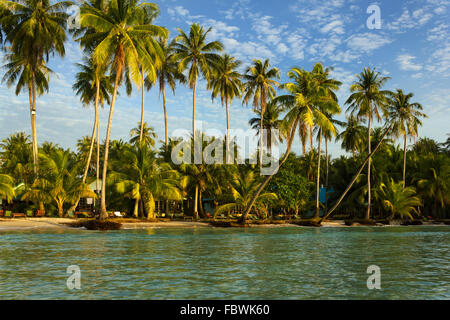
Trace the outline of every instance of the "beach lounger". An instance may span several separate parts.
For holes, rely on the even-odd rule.
[[[2,210],[0,210],[0,217],[3,217],[4,215],[4,211]]]
[[[4,217],[7,218],[11,218],[12,216],[12,211],[7,210],[5,213]]]
[[[45,215],[45,211],[41,210],[37,210],[36,213],[35,217],[43,217]]]
[[[113,215],[115,217],[123,217],[123,215],[119,212],[114,212]]]
[[[34,215],[33,216],[33,211],[31,210],[27,210],[26,212],[26,216],[29,217],[33,217]]]
[[[23,213],[13,213],[12,216],[14,218],[21,217],[25,217],[27,216]]]

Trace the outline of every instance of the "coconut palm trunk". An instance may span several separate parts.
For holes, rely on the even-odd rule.
[[[87,178],[88,173],[92,158],[95,143],[95,139],[98,129],[98,123],[99,113],[98,115],[99,110],[98,109],[99,105],[100,87],[99,81],[100,80],[96,79],[96,89],[95,108],[95,112],[94,123],[91,138],[91,142],[89,150],[88,157],[87,161],[82,180],[83,183],[85,183]],[[79,196],[76,201],[72,207],[70,207],[69,211],[74,211],[78,206],[80,200]]]
[[[99,188],[99,184],[100,166],[100,150],[99,131],[99,118],[97,118],[97,122],[96,125],[97,129],[96,142],[97,149],[96,170],[96,191],[98,195]]]
[[[376,152],[379,148],[387,135],[391,130],[393,126],[393,122],[383,135],[378,144],[372,152],[368,155],[363,163],[360,167],[350,183],[345,190],[341,196],[335,204],[319,222],[320,223],[328,218],[336,209],[341,203],[358,178],[370,159]]]
[[[227,164],[231,164],[232,158],[231,160],[230,153],[230,138],[229,133],[230,129],[229,122],[229,112],[228,99],[226,99],[226,114],[227,120],[226,118],[227,123],[226,142],[226,154]]]
[[[195,110],[196,94],[197,81],[195,80],[193,91],[193,113],[192,120],[193,136],[195,140]]]
[[[403,163],[403,188],[407,187],[406,186],[406,164],[407,146],[407,136],[405,132],[404,137],[404,146]]]
[[[260,125],[260,152],[259,154],[260,168],[262,168],[263,150],[263,139],[264,131],[263,122],[264,116],[263,107],[261,104],[261,108]]]
[[[36,117],[36,92],[35,81],[34,72],[32,75],[31,85],[32,103],[30,113],[32,132],[32,141],[33,163],[33,169],[36,176],[38,172],[38,149],[37,138]]]
[[[143,68],[141,68],[141,72],[142,76],[141,80],[142,88],[141,107],[141,113],[140,132],[139,141],[141,144],[143,136],[144,118],[144,113],[145,95],[144,76],[144,72]]]
[[[168,142],[168,130],[167,115],[166,102],[165,91],[165,87],[166,86],[162,85],[163,107],[164,111],[165,134],[165,147],[167,152],[169,147]]]
[[[371,112],[369,112],[368,127],[368,152],[369,156],[368,163],[368,205],[365,217],[366,221],[370,219],[371,204],[371,156]]]
[[[101,200],[101,206],[100,219],[105,219],[108,217],[106,209],[106,187],[107,171],[109,151],[110,138],[112,122],[114,111],[115,104],[117,96],[117,92],[119,85],[123,65],[118,61],[118,66],[116,72],[117,72],[114,86],[113,97],[111,102],[107,128],[105,145],[104,156],[103,172],[102,177]]]
[[[320,217],[320,203],[319,199],[320,187],[320,175],[321,151],[322,130],[322,128],[321,127],[319,130],[318,155],[318,165],[317,172],[316,191],[316,209],[314,218],[316,218],[316,219]]]
[[[274,175],[267,175],[265,179],[258,189],[256,193],[253,196],[248,206],[245,210],[245,211],[240,220],[240,222],[245,223],[246,218],[247,216],[250,212],[254,204],[262,191],[269,182],[273,176]],[[285,155],[283,157],[279,163],[275,172],[277,172],[281,166],[285,163],[289,155],[291,150],[294,137],[296,133],[299,118],[297,117],[298,118],[294,121],[294,125],[291,131],[289,138]]]
[[[199,187],[198,189],[198,184],[196,184],[195,192],[194,209],[194,218],[197,219],[198,219],[198,191]]]
[[[328,139],[325,139],[325,144],[326,160],[326,175],[325,186],[328,187],[329,173],[329,162],[328,145]]]

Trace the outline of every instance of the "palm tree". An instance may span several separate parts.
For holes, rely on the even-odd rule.
[[[421,205],[421,200],[416,194],[415,188],[411,187],[404,187],[402,183],[395,183],[392,178],[391,178],[387,184],[381,184],[381,195],[383,204],[387,210],[391,212],[391,217],[390,215],[389,220],[391,220],[397,215],[401,216],[402,218],[406,216],[413,220],[411,213],[419,214],[416,208]]]
[[[2,151],[0,154],[1,172],[12,176],[15,180],[15,184],[25,183],[26,186],[32,183],[33,173],[33,165],[32,144],[30,140],[30,137],[23,132],[19,132],[15,134],[11,134],[8,138],[2,140],[0,144]]]
[[[110,96],[112,93],[111,77],[105,75],[104,67],[94,65],[92,59],[85,58],[85,64],[76,64],[81,69],[76,75],[76,79],[73,88],[80,97],[81,102],[86,106],[87,106],[94,102],[95,110],[94,108],[95,113],[94,122],[86,166],[83,177],[83,182],[85,182],[89,169],[91,165],[91,161],[95,140],[97,140],[97,182],[98,184],[99,172],[99,138],[98,140],[99,132],[99,104],[103,107],[104,103],[110,104]]]
[[[270,68],[270,64],[268,58],[264,62],[255,59],[250,67],[248,67],[244,75],[245,82],[244,86],[245,86],[243,101],[247,106],[250,100],[252,100],[252,104],[255,109],[259,108],[261,116],[260,119],[260,128],[263,128],[264,116],[268,100],[273,99],[276,95],[276,89],[280,84],[274,79],[280,79],[280,70],[277,68]],[[260,134],[260,150],[259,154],[260,158],[260,167],[262,166],[263,146],[263,134]]]
[[[212,29],[211,27],[207,30],[198,24],[195,23],[190,26],[190,31],[188,36],[182,29],[178,28],[179,34],[175,39],[176,42],[172,45],[175,53],[174,59],[179,61],[178,70],[183,73],[189,67],[187,81],[190,88],[193,89],[193,112],[192,123],[193,133],[195,136],[195,101],[197,82],[200,74],[202,75],[209,84],[212,78],[212,68],[219,63],[220,56],[216,53],[223,50],[223,45],[220,41],[207,42],[206,37]]]
[[[16,94],[26,88],[29,94],[32,134],[34,171],[37,172],[38,160],[38,149],[36,127],[36,94],[41,95],[44,91],[48,91],[48,76],[49,70],[46,66],[49,56],[57,54],[64,58],[65,51],[64,44],[66,37],[65,29],[68,16],[65,12],[67,7],[73,3],[69,1],[52,2],[48,0],[32,0],[10,1],[3,0],[0,4],[1,8],[9,10],[9,14],[3,15],[0,21],[6,36],[5,40],[10,44],[8,48],[11,53],[8,58],[9,64],[5,67],[10,70],[5,76],[10,86],[17,80]]]
[[[96,39],[96,45],[92,57],[95,64],[102,64],[111,65],[111,72],[114,76],[114,86],[107,127],[105,146],[103,172],[102,178],[101,211],[101,218],[107,218],[106,207],[106,186],[108,162],[109,149],[112,119],[117,95],[117,91],[123,79],[124,73],[128,74],[137,85],[142,84],[141,66],[143,66],[148,75],[157,71],[153,68],[153,61],[147,49],[149,42],[145,40],[153,36],[167,36],[167,30],[161,27],[152,25],[139,25],[139,15],[143,7],[148,5],[147,3],[139,5],[138,0],[112,0],[106,10],[100,10],[88,3],[84,4],[81,9],[81,25],[93,31],[87,38],[82,39],[82,44],[87,45],[91,44],[92,39]]]
[[[356,115],[357,119],[368,119],[368,154],[371,154],[371,125],[375,115],[379,122],[382,118],[382,114],[386,114],[387,102],[387,97],[390,92],[382,89],[383,85],[391,78],[382,76],[380,73],[375,71],[375,69],[365,68],[357,77],[357,81],[351,86],[350,90],[352,93],[345,103],[349,105],[348,110],[352,115]],[[365,219],[370,220],[371,200],[371,173],[371,158],[369,158],[368,165],[368,189],[368,204]]]
[[[241,97],[242,84],[241,80],[241,76],[237,70],[241,64],[241,61],[237,60],[226,53],[220,59],[214,71],[210,86],[212,90],[212,99],[220,97],[222,105],[226,106],[227,131],[226,138],[226,145],[228,150],[230,141],[229,140],[229,132],[230,128],[229,121],[229,107],[231,107],[233,99]]]
[[[337,136],[336,140],[342,140],[341,148],[348,152],[351,152],[354,157],[356,152],[362,153],[364,141],[364,133],[365,129],[356,118],[356,117],[349,115],[345,124],[345,129]]]
[[[113,163],[113,166],[117,169],[110,173],[110,179],[119,193],[124,194],[128,197],[135,200],[133,215],[138,218],[139,206],[141,202],[141,212],[147,211],[147,219],[154,218],[155,199],[181,200],[181,194],[178,187],[177,172],[171,168],[168,163],[158,163],[157,153],[151,150],[150,145],[143,143],[132,147],[126,147],[120,158],[114,160],[118,163]]]
[[[214,213],[214,217],[225,212],[227,212],[238,209],[247,208],[249,205],[253,195],[261,184],[254,170],[245,170],[239,169],[238,173],[233,178],[230,183],[231,184],[230,188],[233,198],[233,202],[225,204],[217,208]],[[254,204],[255,209],[258,211],[267,211],[265,204],[265,202],[278,199],[277,195],[274,193],[266,192],[259,195],[258,200]]]
[[[263,119],[263,129],[267,131],[266,143],[269,153],[271,153],[272,147],[271,140],[272,142],[272,130],[280,130],[280,134],[278,138],[283,143],[283,126],[282,128],[283,123],[280,118],[281,112],[281,108],[275,99],[271,99],[267,105]],[[260,130],[261,122],[261,115],[260,110],[256,111],[257,116],[249,120],[249,125],[253,128],[251,129],[257,130],[257,134],[261,135],[264,130]]]
[[[98,196],[88,187],[90,186],[81,180],[78,175],[80,166],[76,159],[70,151],[57,148],[53,148],[47,153],[42,151],[40,154],[41,165],[40,166],[40,175],[31,187],[27,189],[23,197],[24,200],[33,200],[47,203],[54,200],[58,210],[58,216],[62,217],[64,212],[63,209],[65,203],[75,203],[81,197],[90,197],[95,198]]]
[[[165,146],[167,152],[169,145],[168,130],[167,115],[166,100],[165,89],[167,84],[171,89],[174,95],[175,93],[176,81],[179,81],[181,83],[185,83],[186,79],[184,75],[178,69],[178,64],[174,57],[174,42],[168,43],[167,38],[159,38],[158,42],[161,50],[160,62],[160,66],[157,70],[157,77],[159,85],[160,94],[162,94],[163,100],[164,117],[165,131]],[[153,83],[146,81],[147,90],[153,85]]]
[[[339,133],[336,128],[336,124],[337,125],[342,127],[345,126],[345,123],[336,119],[334,119],[332,114],[327,113],[326,116],[331,122],[335,128],[335,132],[333,134],[333,131],[324,129],[322,131],[325,143],[326,163],[326,179],[325,186],[328,187],[329,175],[329,159],[328,146],[328,142],[332,140],[334,137],[336,140]]]
[[[154,128],[147,125],[147,122],[144,122],[142,126],[139,122],[137,127],[132,129],[130,132],[130,136],[131,138],[129,142],[133,145],[137,145],[142,143],[151,146],[149,147],[154,147],[155,143],[155,140],[157,137],[156,133],[154,132]]]
[[[313,78],[317,99],[312,106],[317,109],[313,114],[315,122],[318,126],[318,163],[317,167],[316,194],[316,205],[315,218],[319,218],[320,209],[319,204],[320,178],[321,145],[322,136],[324,131],[326,132],[327,136],[336,136],[336,129],[332,120],[332,115],[340,113],[341,110],[337,102],[337,98],[335,92],[342,83],[336,80],[328,78],[332,69],[328,68],[324,69],[322,63],[317,63],[314,67],[312,71]]]
[[[418,127],[422,125],[420,118],[422,117],[427,118],[426,114],[421,112],[422,108],[421,104],[409,102],[414,97],[413,93],[404,94],[400,88],[394,93],[390,94],[391,100],[389,108],[389,120],[395,123],[393,131],[394,135],[402,135],[404,139],[403,164],[403,186],[406,187],[406,163],[407,141],[407,136],[414,137],[418,137]]]
[[[158,42],[152,37],[148,37],[144,40],[146,43],[145,48],[148,52],[151,58],[151,65],[146,67],[149,68],[150,66],[151,71],[146,78],[144,68],[141,64],[141,85],[142,89],[141,102],[141,112],[140,131],[139,141],[142,141],[143,137],[144,129],[144,116],[145,82],[155,83],[157,74],[156,70],[158,70],[160,65],[160,57],[162,53],[161,49]],[[138,19],[138,24],[144,26],[151,26],[154,20],[158,17],[159,13],[159,9],[157,5],[153,4],[149,4],[141,8],[143,9],[139,12]]]
[[[417,186],[419,191],[423,194],[426,199],[430,199],[433,203],[435,216],[438,212],[438,207],[445,208],[447,204],[450,204],[450,182],[450,165],[440,164],[439,161],[435,162],[436,166],[432,167],[428,167],[423,171],[425,171],[417,181]]]
[[[204,160],[199,164],[187,164],[185,163],[181,164],[179,169],[182,175],[181,184],[183,188],[194,189],[194,217],[198,218],[199,213],[198,208],[200,202],[200,209],[202,208],[202,194],[206,191],[208,187],[215,190],[220,188],[217,178],[218,176],[218,166],[215,164],[206,164]],[[195,157],[194,154],[197,150],[195,150],[195,141],[202,141],[202,150],[204,150],[209,140],[210,140],[204,133],[196,132],[197,137],[191,137],[190,141],[185,142],[186,148],[182,151],[190,153],[190,158]],[[215,138],[211,138],[211,142],[215,142]],[[203,211],[200,210],[200,214],[203,215]]]
[[[9,203],[15,196],[14,183],[14,179],[10,176],[6,174],[0,174],[0,199],[6,199]]]

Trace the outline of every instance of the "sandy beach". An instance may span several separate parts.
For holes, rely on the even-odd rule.
[[[64,218],[48,218],[44,217],[42,218],[32,218],[0,219],[0,231],[21,230],[35,230],[58,229],[74,229],[66,224],[76,221],[74,219]],[[163,222],[135,222],[137,223],[128,222],[122,223],[122,229],[137,229],[160,228],[213,228],[215,227],[206,222],[167,221]],[[287,224],[275,224],[251,225],[252,228],[271,228],[294,227],[301,227],[301,226],[285,223]],[[323,222],[322,227],[326,227],[330,228],[335,227],[348,227],[343,220],[337,220],[333,221]],[[444,225],[442,224],[437,224],[430,222],[423,224],[426,225]],[[394,223],[390,226],[400,225],[400,223]]]

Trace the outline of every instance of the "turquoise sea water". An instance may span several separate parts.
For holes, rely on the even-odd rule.
[[[63,231],[19,231],[0,232],[0,299],[450,299],[450,226],[435,227],[340,228],[257,228],[245,230],[241,229],[170,229],[124,230],[112,232],[96,232],[75,230]],[[72,291],[67,288],[66,281],[69,276],[66,272],[69,265],[78,265],[81,270],[81,289]],[[381,268],[381,290],[368,290],[366,283],[368,276],[367,267],[375,264]]]

